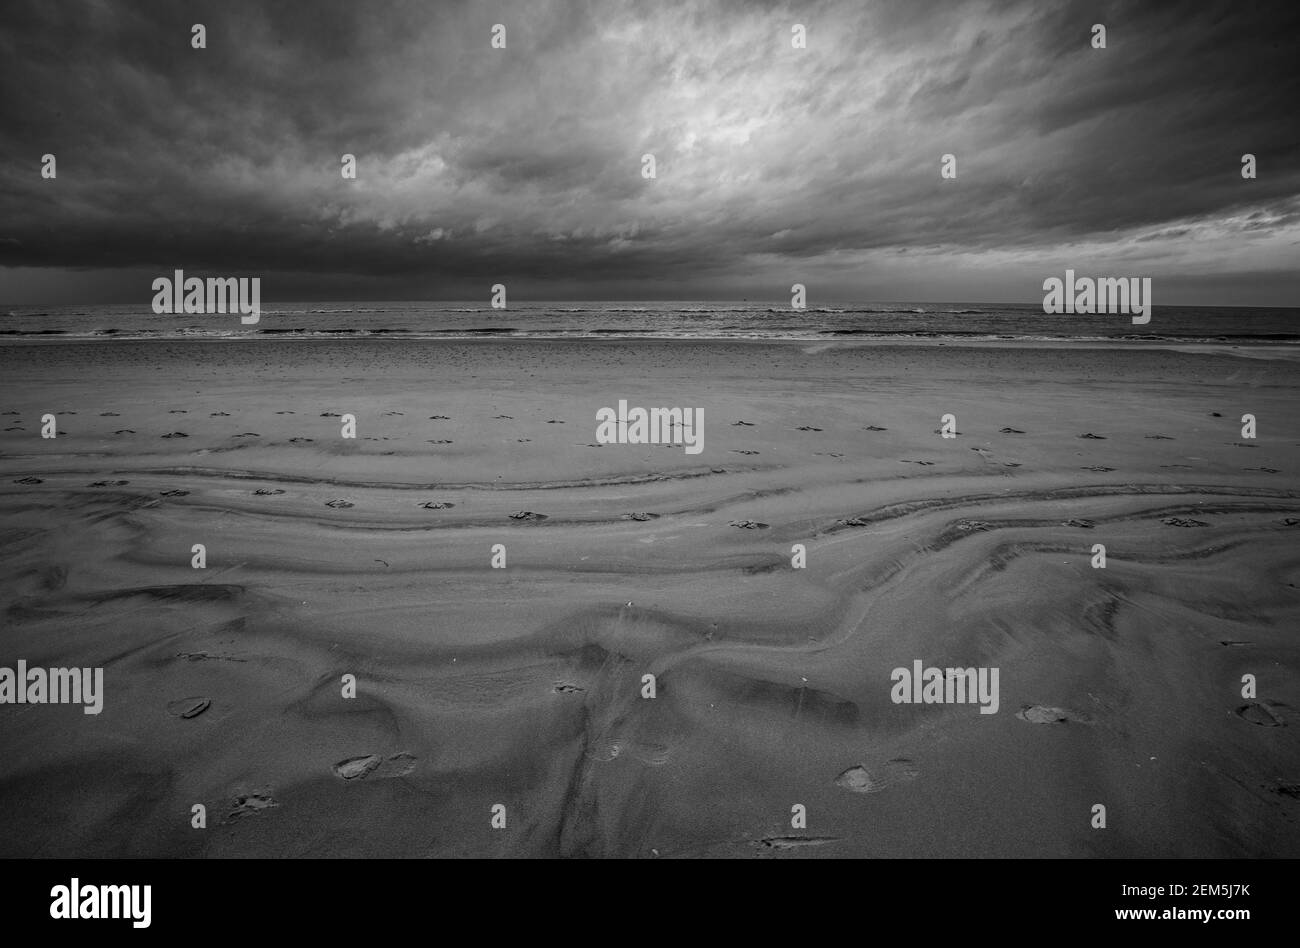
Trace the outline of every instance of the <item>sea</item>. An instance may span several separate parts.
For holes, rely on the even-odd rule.
[[[483,303],[407,302],[317,302],[266,304],[256,324],[243,325],[238,314],[184,315],[154,314],[149,305],[0,306],[0,338],[66,337],[87,339],[160,338],[303,338],[392,337],[417,339],[514,337],[533,338],[621,338],[807,340],[1104,341],[1169,344],[1295,345],[1300,343],[1300,308],[1249,308],[1155,305],[1149,323],[1135,326],[1127,314],[1047,315],[1040,304],[850,303],[794,309],[786,302],[512,302],[502,311]]]

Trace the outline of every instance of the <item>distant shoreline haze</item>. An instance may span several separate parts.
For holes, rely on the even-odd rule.
[[[1150,322],[1137,327],[1123,314],[1046,314],[1040,304],[916,303],[907,302],[823,303],[810,301],[805,309],[794,309],[788,301],[611,301],[607,302],[511,300],[505,309],[493,309],[486,297],[476,302],[266,302],[257,325],[242,325],[239,315],[214,313],[155,314],[147,299],[137,304],[34,306],[0,306],[0,337],[163,338],[391,336],[417,338],[471,337],[757,339],[833,340],[908,339],[1009,340],[1113,340],[1129,342],[1300,344],[1300,308],[1194,307],[1155,304]]]

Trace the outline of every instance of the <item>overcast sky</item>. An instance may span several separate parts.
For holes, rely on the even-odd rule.
[[[0,23],[0,300],[11,303],[151,300],[150,280],[180,267],[193,275],[260,275],[265,299],[487,299],[492,283],[506,283],[512,299],[787,298],[795,281],[815,300],[1041,301],[1043,279],[1071,267],[1082,274],[1153,277],[1155,302],[1300,306],[1300,2],[868,2],[496,2],[87,2],[6,0]],[[1241,155],[1257,156],[1258,179],[1242,180]],[[357,180],[340,176],[342,154],[356,154]],[[957,179],[939,177],[943,154],[956,155]],[[1107,49],[1091,48],[1092,24],[1107,26]],[[192,24],[205,24],[207,49],[191,48]],[[791,48],[793,24],[806,25],[807,49]],[[57,179],[41,178],[43,154],[56,155]],[[506,49],[490,47],[495,23],[506,26]],[[644,153],[655,155],[657,178],[642,177]]]

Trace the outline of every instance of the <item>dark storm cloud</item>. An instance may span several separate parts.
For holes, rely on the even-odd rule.
[[[821,279],[851,292],[907,287],[926,265],[954,274],[1007,273],[1005,286],[1079,259],[1174,276],[1250,272],[1293,292],[1300,197],[1300,141],[1295,133],[1297,4],[995,3],[592,3],[534,1],[514,3],[9,3],[0,32],[0,266],[340,274],[428,289],[513,280],[699,287],[710,281]],[[1259,179],[1241,180],[1241,153],[1257,155]],[[340,178],[341,154],[357,155],[358,181]],[[942,154],[957,155],[957,181],[939,179]],[[807,24],[808,50],[791,49],[791,24]],[[58,179],[39,177],[42,154],[57,155]],[[1092,23],[1107,25],[1107,50],[1089,46]],[[207,26],[207,49],[190,48],[191,24]],[[490,49],[490,29],[506,24],[507,50]],[[658,178],[641,178],[641,154],[656,155]]]

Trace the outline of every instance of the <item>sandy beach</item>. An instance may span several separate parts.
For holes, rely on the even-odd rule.
[[[0,665],[103,667],[103,713],[66,705],[0,704],[0,856],[594,856],[651,857],[1300,856],[1300,424],[1295,361],[1258,352],[1023,345],[991,346],[494,339],[481,341],[57,341],[0,345]],[[999,669],[1000,707],[894,703],[890,671],[914,663]],[[596,412],[619,403],[702,408],[703,447],[596,443]],[[341,437],[341,415],[356,416],[356,439]],[[44,414],[56,416],[57,438],[40,437]],[[940,435],[943,415],[955,415],[957,437]],[[1092,567],[1094,543],[1106,546],[1106,568]],[[1258,437],[1241,436],[1246,413],[1256,416]],[[206,568],[192,568],[193,545],[206,547]],[[194,805],[206,807],[206,829],[191,826]],[[1243,675],[1256,676],[1257,697],[1243,697]]]

